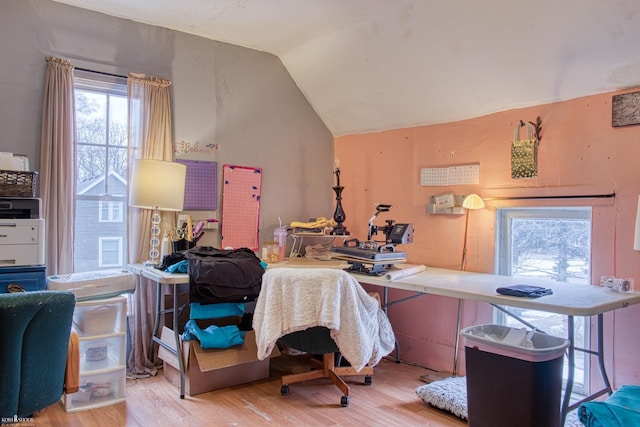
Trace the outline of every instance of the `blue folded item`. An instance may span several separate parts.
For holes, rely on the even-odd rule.
[[[543,288],[543,287],[520,284],[511,286],[497,288],[497,292],[502,295],[521,297],[526,297],[535,298],[540,297],[545,295],[549,295],[553,294],[552,289]]]
[[[640,426],[640,386],[630,385],[623,385],[604,402],[597,401],[581,403],[578,410],[578,415],[581,422],[588,427],[617,427]]]
[[[198,326],[194,320],[189,320],[185,325],[185,330],[182,336],[182,341],[199,340],[200,346],[204,349],[222,349],[231,347],[236,345],[240,345],[244,343],[245,332],[240,330],[236,325],[223,326],[223,327],[212,325],[203,330]]]
[[[170,266],[166,268],[166,271],[170,273],[187,273],[188,271],[188,262],[187,260],[183,260],[171,265]]]
[[[242,317],[245,310],[245,303],[224,303],[210,304],[190,303],[190,319],[213,319],[236,316],[237,317]]]

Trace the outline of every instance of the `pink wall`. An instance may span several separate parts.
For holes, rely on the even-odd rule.
[[[383,224],[385,219],[412,223],[415,229],[414,243],[400,248],[407,252],[409,263],[453,269],[460,269],[464,229],[464,215],[427,215],[426,206],[430,196],[453,191],[457,194],[477,193],[484,197],[595,194],[616,193],[615,198],[603,199],[542,200],[486,202],[486,209],[473,212],[469,219],[467,270],[492,273],[494,260],[494,232],[495,208],[511,206],[593,206],[592,283],[597,283],[601,274],[635,278],[637,290],[640,286],[640,252],[633,250],[633,234],[640,184],[640,126],[613,128],[611,124],[611,103],[614,92],[563,102],[503,112],[458,122],[335,138],[335,156],[340,162],[343,205],[346,215],[345,225],[354,237],[366,239],[368,222],[378,203],[393,204],[391,212],[380,215],[375,224]],[[402,358],[436,370],[452,370],[457,299],[431,296],[419,298],[390,307],[389,314],[401,346]],[[640,338],[640,305],[605,315],[606,352],[609,375],[615,386],[640,383],[640,362],[636,356]],[[542,120],[542,138],[539,150],[539,170],[537,179],[512,180],[510,168],[510,143],[515,125],[521,120],[534,121],[538,115]],[[420,187],[419,182],[420,168],[444,166],[480,163],[480,185],[446,187]],[[461,326],[491,322],[491,306],[466,301]],[[458,372],[464,372],[464,355],[462,350]],[[406,294],[390,291],[391,299]]]

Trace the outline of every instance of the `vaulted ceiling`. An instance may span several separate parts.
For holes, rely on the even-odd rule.
[[[55,0],[62,3],[272,53],[278,56],[320,117],[335,136],[454,121],[505,110],[563,100],[640,85],[640,0],[630,0],[347,0]]]

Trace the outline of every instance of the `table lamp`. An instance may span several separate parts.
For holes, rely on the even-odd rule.
[[[146,159],[134,160],[131,176],[129,199],[129,206],[138,208],[153,209],[150,244],[149,260],[146,264],[159,265],[160,226],[161,218],[159,211],[182,211],[184,200],[186,173],[186,165],[169,161]]]

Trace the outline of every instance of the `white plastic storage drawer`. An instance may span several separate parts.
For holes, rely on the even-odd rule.
[[[70,412],[75,411],[92,409],[117,403],[125,400],[125,367],[110,372],[100,373],[93,375],[81,375],[80,382],[80,388],[78,392],[70,394],[64,394],[62,400],[66,411]]]
[[[114,334],[126,332],[126,297],[121,296],[112,298],[100,300],[77,301],[73,319],[74,327],[80,336],[92,336]]]
[[[101,339],[96,339],[80,340],[80,373],[83,374],[101,370],[118,368],[126,365],[125,354],[126,348],[125,339],[125,333],[124,333]]]

